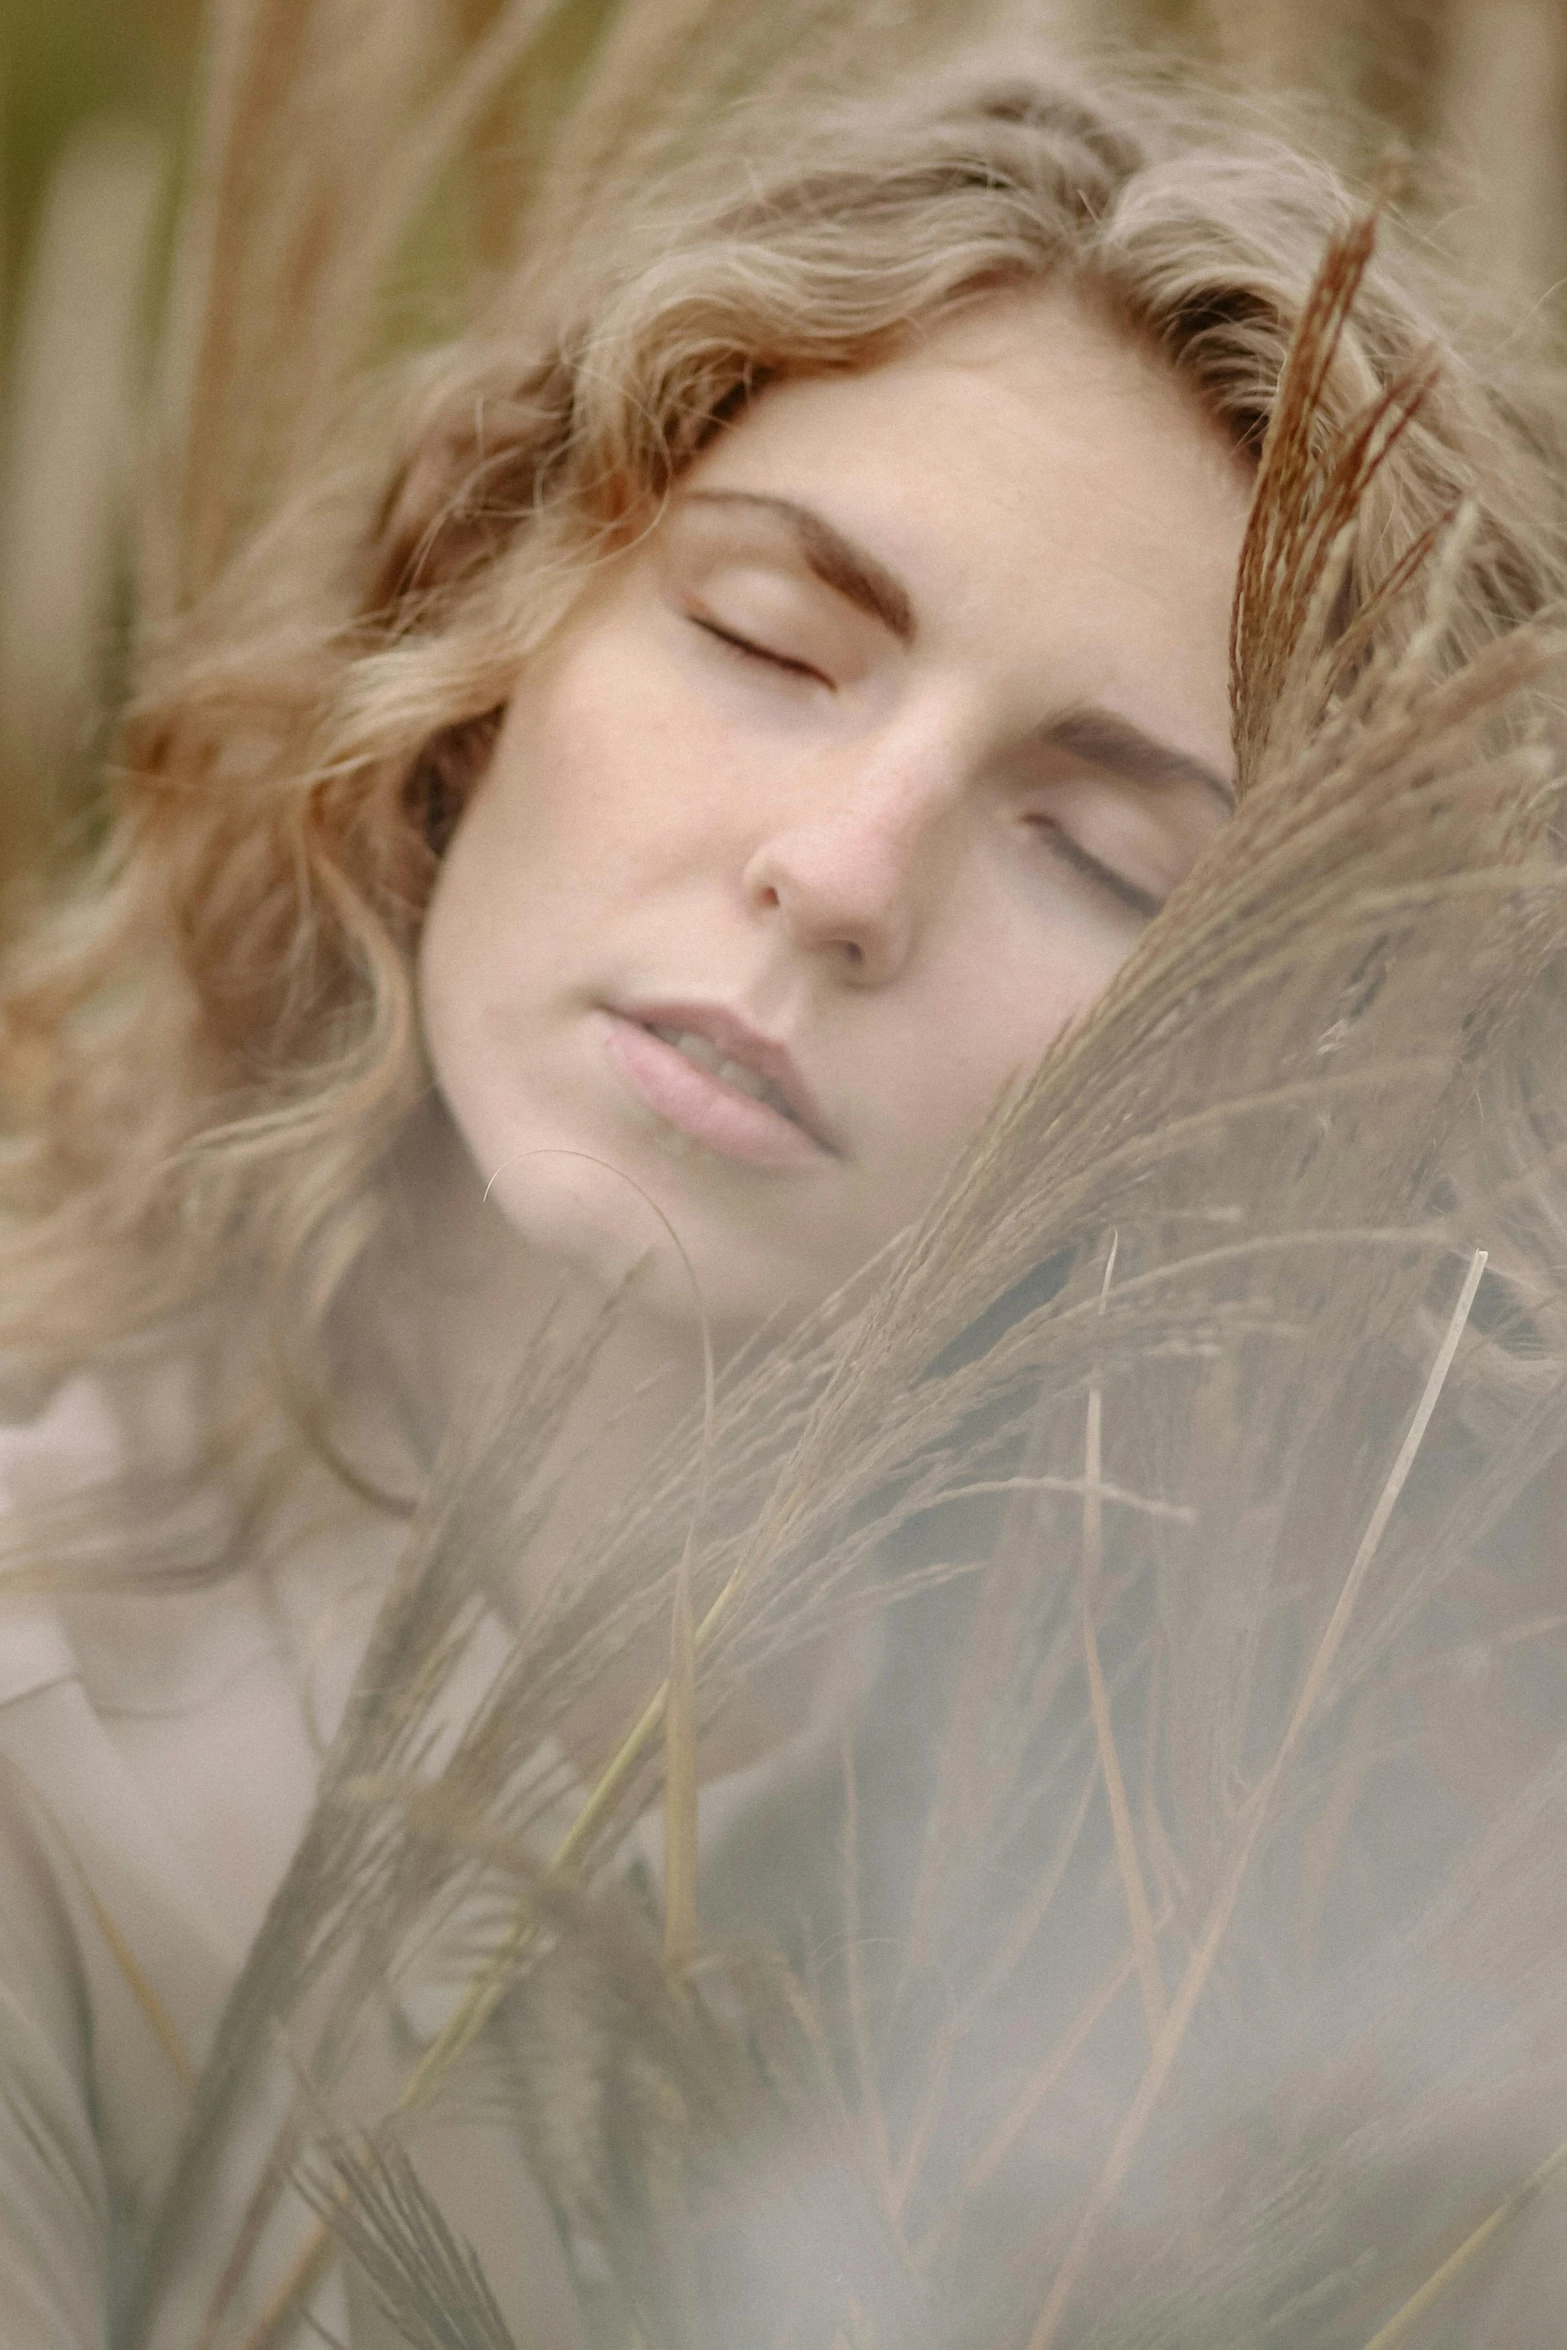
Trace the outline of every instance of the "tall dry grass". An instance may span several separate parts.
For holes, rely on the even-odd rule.
[[[1413,379],[1337,441],[1318,433],[1311,386],[1353,300],[1369,227],[1332,253],[1271,436],[1238,601],[1234,663],[1243,806],[1192,900],[994,1123],[922,1227],[863,1290],[738,1367],[613,1521],[590,1528],[475,1707],[454,1695],[474,1637],[550,1508],[559,1431],[592,1352],[540,1349],[491,1421],[459,1431],[418,1526],[305,1837],[209,2057],[124,2339],[145,2340],[241,2116],[281,2104],[274,2154],[234,2235],[227,2298],[282,2212],[298,2250],[245,2350],[283,2339],[321,2264],[345,2244],[408,2342],[504,2350],[511,2321],[417,2171],[417,2126],[435,2112],[502,2123],[546,2186],[604,2340],[690,2350],[793,2344],[1248,2348],[1456,2340],[1505,2251],[1546,2314],[1503,2339],[1552,2340],[1554,2227],[1528,2234],[1567,2128],[1561,1850],[1567,1759],[1553,1705],[1565,1625],[1529,1549],[1529,1498],[1564,1400],[1551,1237],[1529,1226],[1564,1137],[1518,1098],[1542,976],[1564,944],[1548,688],[1563,646],[1545,627],[1509,636],[1454,676],[1433,659],[1469,525],[1460,511],[1384,589],[1407,621],[1394,655],[1331,628],[1366,476],[1422,390]],[[434,212],[458,236],[448,158],[468,157],[460,226],[482,270],[536,150],[509,133],[514,68],[562,22],[542,0],[434,20],[413,0],[319,11],[258,0],[228,10],[173,272],[167,357],[139,405],[134,281],[152,204],[145,157],[62,185],[16,349],[5,563],[12,795],[90,742],[114,673],[103,652],[118,578],[142,627],[201,594],[265,501],[312,457],[339,385],[398,323],[369,297]],[[1076,35],[1155,35],[1262,87],[1310,77],[1438,142],[1462,119],[1488,189],[1519,73],[1537,90],[1556,18],[1512,5],[1468,66],[1457,8],[1423,51],[1406,21],[1343,2],[1331,51],[1303,54],[1296,10],[1077,14]],[[773,15],[671,2],[618,13],[585,83],[566,43],[548,85],[576,112],[542,215],[555,235],[700,127],[702,109],[760,72],[789,85]],[[695,1741],[795,1649],[879,1630],[880,1703],[841,1731],[777,1849],[773,1904],[695,1882]],[[539,1777],[539,1747],[634,1638],[668,1629],[670,1669],[576,1795]],[[845,71],[900,12],[819,2],[794,18]],[[1495,176],[1523,284],[1545,250],[1540,177]],[[389,2012],[432,1983],[447,2003],[424,2055],[386,2077]],[[270,207],[268,162],[299,130],[303,88],[320,168]],[[662,1820],[663,1885],[626,1864],[628,1836]],[[80,500],[57,544],[31,492],[53,478]],[[47,631],[26,590],[34,560],[63,581]],[[83,303],[115,217],[114,303]],[[57,397],[60,365],[96,387],[92,416]],[[127,559],[130,476],[141,489],[140,567]],[[573,1824],[541,1850],[541,1815],[567,1798]],[[203,2343],[237,2338],[220,2293]]]

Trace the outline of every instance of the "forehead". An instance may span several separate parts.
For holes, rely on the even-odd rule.
[[[1045,482],[1064,495],[1076,479],[1101,485],[1119,472],[1135,477],[1143,504],[1160,481],[1167,486],[1155,507],[1172,512],[1183,498],[1217,496],[1224,512],[1245,511],[1251,470],[1193,387],[1141,337],[1112,321],[1103,306],[1063,287],[985,296],[913,335],[893,356],[862,370],[788,379],[767,388],[696,462],[687,479],[721,482],[732,469],[803,462],[842,475],[882,461],[896,465],[910,493],[989,492],[1000,503]]]

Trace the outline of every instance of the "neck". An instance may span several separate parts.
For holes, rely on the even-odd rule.
[[[478,1384],[504,1384],[548,1323],[556,1340],[585,1332],[610,1302],[599,1287],[533,1252],[484,1197],[470,1165],[452,1143],[448,1132],[420,1165],[402,1203],[411,1263],[417,1268],[419,1366],[442,1422]],[[523,1612],[549,1588],[578,1540],[615,1514],[672,1428],[702,1399],[703,1367],[700,1334],[638,1311],[634,1284],[616,1303],[613,1327],[569,1413],[559,1441],[564,1461],[584,1456],[584,1473],[565,1476],[547,1522],[520,1569],[515,1599]],[[662,1631],[629,1645],[623,1658],[587,1695],[562,1729],[563,1740],[586,1776],[599,1767],[605,1747],[637,1713],[668,1666],[668,1634]],[[700,1765],[704,1776],[731,1770],[767,1751],[801,1717],[821,1664],[813,1650],[787,1662],[772,1676],[767,1702],[748,1701],[743,1719],[720,1719],[704,1738]]]
[[[530,1248],[485,1195],[470,1162],[445,1127],[415,1153],[401,1205],[399,1242],[406,1236],[413,1269],[420,1377],[439,1425],[474,1391],[504,1387],[548,1327],[556,1344],[584,1334],[612,1306],[612,1327],[571,1410],[561,1439],[568,1455],[591,1445],[592,1475],[571,1480],[529,1565],[527,1598],[552,1575],[573,1535],[609,1513],[632,1488],[659,1444],[701,1398],[703,1380],[701,1336],[639,1310],[635,1280],[613,1300],[588,1277]]]

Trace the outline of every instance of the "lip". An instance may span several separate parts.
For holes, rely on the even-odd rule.
[[[622,1076],[655,1114],[719,1155],[752,1165],[781,1168],[807,1166],[837,1153],[804,1080],[787,1048],[761,1034],[736,1014],[718,1005],[659,1001],[605,1007],[606,1045]],[[689,1031],[708,1039],[722,1056],[765,1078],[788,1103],[792,1118],[742,1092],[694,1062],[654,1032],[658,1027]]]

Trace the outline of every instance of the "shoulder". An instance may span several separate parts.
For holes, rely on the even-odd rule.
[[[77,2205],[83,2165],[105,2166],[115,2200],[130,2209],[160,2172],[183,2110],[186,2057],[205,2044],[243,1947],[214,1902],[163,1801],[163,1781],[147,1769],[115,1710],[116,1697],[146,1695],[149,1658],[181,1683],[191,1675],[186,1643],[165,1639],[165,1604],[144,1629],[134,1591],[88,1590],[73,1570],[84,1559],[113,1579],[118,1559],[117,1503],[142,1474],[135,1438],[109,1382],[90,1371],[63,1382],[29,1416],[0,1421],[0,2271],[10,2250],[3,2210],[21,2158],[7,2136],[2,2113],[21,2099],[48,2178],[36,2190]],[[201,1716],[164,1775],[199,1785]]]
[[[225,1554],[234,1529],[234,1498],[218,1466],[218,1423],[230,1382],[205,1349],[157,1332],[117,1347],[41,1389],[0,1356],[0,1625],[4,1625],[8,1590],[148,1588],[209,1569]]]
[[[82,1485],[112,1477],[123,1465],[123,1443],[103,1381],[94,1372],[82,1371],[56,1385],[26,1410],[27,1389],[0,1365],[0,1509],[10,1511],[55,1498]]]
[[[63,1382],[29,1418],[0,1419],[0,1713],[23,1697],[77,1675],[76,1659],[61,1609],[44,1582],[49,1519],[69,1498],[112,1483],[123,1467],[123,1448],[105,1394],[89,1373]]]
[[[25,1699],[65,1683],[82,1683],[94,1711],[122,1682],[148,1641],[174,1665],[183,1651],[174,1609],[153,1610],[158,1622],[140,1631],[148,1599],[224,1556],[232,1541],[232,1512],[216,1482],[199,1474],[202,1434],[194,1400],[199,1386],[193,1367],[148,1351],[77,1371],[30,1400],[0,1363],[0,1754],[9,1750]]]

